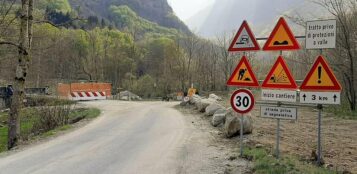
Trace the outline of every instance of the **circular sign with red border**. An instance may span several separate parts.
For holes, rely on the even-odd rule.
[[[255,103],[255,100],[253,95],[251,91],[246,89],[239,89],[232,94],[230,102],[231,102],[232,109],[238,113],[243,114],[250,112],[254,107]]]

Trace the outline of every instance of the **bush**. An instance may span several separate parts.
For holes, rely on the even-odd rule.
[[[49,131],[58,127],[64,126],[65,125],[69,123],[69,115],[72,109],[72,105],[61,105],[57,106],[43,106],[38,108],[38,116],[33,125],[32,130],[31,132],[36,135],[40,134],[41,133]]]
[[[75,101],[50,97],[40,96],[27,96],[26,99],[25,106],[28,107],[46,106],[66,105],[72,105],[76,103]]]

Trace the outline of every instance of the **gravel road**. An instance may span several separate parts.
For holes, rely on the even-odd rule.
[[[209,145],[210,135],[200,129],[195,128],[185,116],[173,108],[177,103],[153,102],[133,102],[107,101],[96,101],[94,102],[86,102],[85,105],[100,108],[103,115],[84,127],[49,141],[24,149],[24,150],[0,157],[0,174],[7,174],[82,174],[145,174],[196,173],[223,173],[223,168],[219,168],[213,159],[222,159],[224,155],[216,147]]]

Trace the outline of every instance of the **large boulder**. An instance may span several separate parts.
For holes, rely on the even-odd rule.
[[[209,97],[209,99],[213,99],[219,101],[223,100],[222,99],[222,98],[214,94],[210,94]]]
[[[141,100],[143,99],[139,96],[129,91],[123,91],[118,94],[119,95],[119,99],[122,100]]]
[[[230,138],[235,136],[239,134],[240,132],[240,125],[241,117],[239,116],[230,108],[227,113],[224,127],[224,132],[227,138]],[[244,134],[248,134],[252,133],[253,127],[253,122],[251,116],[251,114],[245,114],[243,118],[243,132]]]
[[[205,112],[205,110],[210,104],[211,106],[211,104],[216,102],[216,100],[210,99],[202,99],[194,104],[196,105],[196,106],[199,112]]]
[[[211,104],[205,108],[205,115],[208,116],[212,116],[217,110],[225,108],[223,106],[215,102]]]
[[[214,114],[212,118],[212,121],[211,122],[212,126],[216,127],[220,125],[223,125],[225,122],[227,111],[224,107],[224,109],[222,108],[223,109],[218,109]]]
[[[191,98],[190,96],[190,100],[189,103],[191,104],[195,104],[202,99],[200,96],[195,94],[195,96],[194,94]]]
[[[183,101],[181,101],[180,104],[180,106],[187,106],[189,102]]]

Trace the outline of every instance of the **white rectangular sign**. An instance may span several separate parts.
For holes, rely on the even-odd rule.
[[[297,108],[278,107],[272,106],[261,106],[261,117],[266,118],[284,119],[292,120],[296,120],[297,118]]]
[[[315,21],[308,21],[306,27],[306,49],[318,49],[331,48],[335,48],[336,46],[336,28],[337,28],[336,24],[336,20],[319,20]]]
[[[339,105],[341,100],[340,95],[341,97],[340,92],[305,92],[301,91],[300,94],[300,103],[315,104],[328,104]]]
[[[262,100],[269,101],[273,101],[290,102],[296,102],[297,100],[297,92],[293,90],[268,90],[262,89],[261,98]]]

